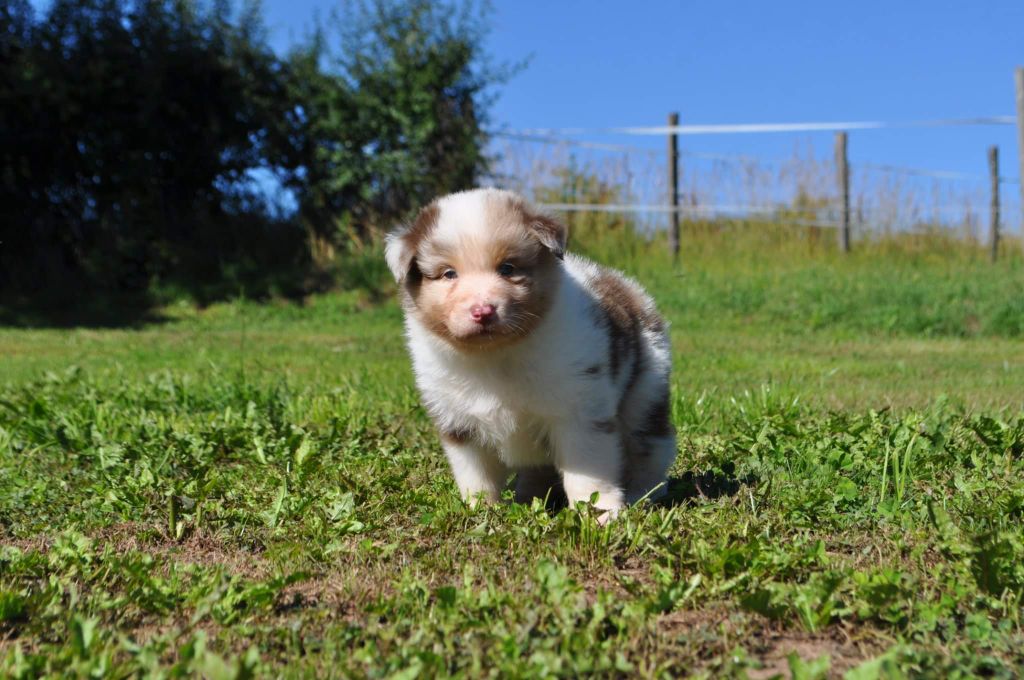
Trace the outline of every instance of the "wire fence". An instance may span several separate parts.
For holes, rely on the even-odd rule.
[[[646,126],[611,127],[601,128],[553,128],[526,130],[525,133],[557,137],[586,134],[615,134],[648,136],[652,135],[663,136],[669,134],[688,135],[768,133],[780,133],[863,130],[935,127],[955,127],[989,125],[1013,125],[1017,122],[1015,116],[983,116],[970,118],[899,121],[866,121],[770,123]]]
[[[833,131],[1015,125],[1015,116],[986,116],[972,118],[910,121],[866,121],[689,125],[504,130],[493,132],[499,161],[493,180],[527,195],[543,207],[553,211],[627,214],[646,229],[666,228],[673,212],[682,219],[717,220],[745,219],[799,226],[836,228],[842,225],[843,209],[835,159],[820,155],[808,141],[787,158],[721,153],[685,148],[678,151],[678,206],[669,204],[668,149],[600,141],[604,135],[644,137],[676,135],[691,137],[730,134],[813,133]],[[980,243],[989,239],[992,177],[984,174],[866,162],[848,163],[849,225],[856,237],[939,229]],[[1022,236],[1021,208],[1016,189],[1020,178],[1000,173],[1000,233]]]

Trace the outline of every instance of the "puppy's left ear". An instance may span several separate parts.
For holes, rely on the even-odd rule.
[[[541,243],[559,259],[563,259],[567,243],[568,233],[567,227],[557,220],[546,215],[534,214],[531,218],[529,227]]]

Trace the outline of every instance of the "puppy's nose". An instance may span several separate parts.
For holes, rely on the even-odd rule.
[[[490,304],[476,304],[471,307],[470,312],[474,321],[481,323],[487,323],[493,320],[496,312],[495,307]]]

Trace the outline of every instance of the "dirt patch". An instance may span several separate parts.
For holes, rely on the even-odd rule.
[[[715,649],[706,649],[704,657],[709,658],[724,652],[734,644],[741,644],[761,668],[748,670],[747,674],[753,680],[762,680],[776,676],[790,677],[788,655],[794,652],[806,663],[827,654],[831,663],[829,677],[842,677],[843,673],[880,653],[886,646],[883,639],[863,627],[852,629],[843,624],[835,624],[815,633],[787,627],[783,622],[774,621],[724,605],[709,605],[699,609],[671,611],[659,618],[658,627],[673,636],[683,635],[695,639],[703,637],[702,633],[712,634],[707,638],[719,640]]]
[[[17,538],[4,537],[0,538],[0,547],[9,547],[14,548],[22,552],[47,552],[52,544],[52,539],[43,535],[37,535],[32,537],[19,539]]]
[[[272,565],[258,552],[230,545],[222,538],[211,532],[202,529],[191,532],[180,540],[170,539],[161,528],[136,522],[122,522],[90,531],[86,535],[92,542],[92,551],[99,553],[109,551],[119,555],[135,552],[148,554],[170,562],[222,567],[232,574],[254,579],[267,578],[273,571]],[[9,546],[24,552],[49,552],[54,546],[54,536],[40,534],[25,538],[0,538],[0,546]]]
[[[808,662],[827,655],[830,659],[829,677],[840,678],[846,671],[875,656],[881,649],[879,642],[865,639],[854,640],[843,625],[835,625],[817,633],[767,628],[757,636],[750,652],[760,661],[762,668],[748,671],[748,676],[753,680],[761,680],[775,676],[790,677],[788,656],[794,652],[803,660]]]
[[[663,615],[658,620],[658,626],[669,633],[680,633],[700,629],[710,630],[728,622],[733,611],[723,606],[710,606],[700,609],[674,610]]]
[[[382,593],[382,588],[359,578],[357,574],[325,573],[290,585],[282,589],[277,598],[275,605],[275,614],[284,615],[299,609],[325,609],[331,612],[332,616],[353,622],[360,618],[363,611],[368,604]]]

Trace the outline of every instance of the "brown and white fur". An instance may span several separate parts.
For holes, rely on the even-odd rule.
[[[417,383],[426,409],[438,428],[455,480],[464,498],[498,500],[512,471],[517,472],[516,500],[545,495],[560,477],[568,502],[587,501],[597,492],[596,506],[614,515],[624,504],[663,494],[666,474],[676,455],[675,433],[670,418],[669,387],[671,356],[667,327],[648,296],[634,280],[565,251],[566,227],[535,211],[518,194],[494,189],[481,189],[444,196],[422,209],[414,223],[387,236],[386,260],[400,285],[407,337]]]

